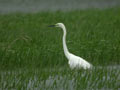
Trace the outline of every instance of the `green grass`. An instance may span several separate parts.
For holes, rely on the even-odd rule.
[[[120,70],[112,68],[111,69],[109,68],[97,68],[90,71],[78,70],[72,71],[69,69],[63,69],[63,67],[60,71],[60,69],[55,70],[51,69],[46,69],[28,70],[24,69],[12,71],[2,71],[0,72],[1,80],[0,85],[0,89],[4,90],[5,89],[12,89],[19,90],[24,89],[33,90],[37,89],[42,90],[74,90],[72,89],[77,90],[97,90],[101,89],[116,90],[118,89],[120,84],[119,81],[120,80],[119,77]]]
[[[31,67],[29,66],[38,67],[53,67],[57,65],[62,66],[66,66],[67,64],[67,60],[64,55],[63,51],[62,42],[62,32],[63,31],[58,28],[48,28],[47,26],[51,24],[54,24],[58,22],[62,22],[66,25],[67,31],[67,44],[70,51],[71,52],[75,54],[84,58],[90,62],[95,65],[104,65],[119,64],[120,54],[120,9],[110,9],[106,10],[88,10],[82,11],[60,12],[43,12],[35,14],[16,14],[0,15],[0,48],[0,59],[1,57],[0,64],[1,68],[5,68],[7,67],[11,68],[11,66],[18,67]]]
[[[12,14],[0,15],[0,71],[1,69],[0,76],[1,81],[0,85],[1,89],[14,89],[14,88],[18,90],[25,89],[30,87],[34,89],[37,88],[51,88],[51,90],[56,89],[62,86],[65,90],[70,90],[70,87],[79,90],[79,88],[83,89],[103,89],[101,88],[108,89],[114,89],[119,88],[120,83],[119,82],[119,74],[120,72],[119,67],[115,69],[110,70],[105,68],[99,69],[95,69],[91,71],[82,71],[84,70],[73,71],[69,70],[68,62],[64,55],[62,44],[62,37],[63,33],[61,29],[57,28],[50,28],[46,26],[59,22],[63,22],[66,26],[67,30],[67,45],[70,52],[76,55],[80,56],[88,61],[95,66],[102,66],[106,67],[108,66],[112,67],[120,64],[120,9],[118,8],[113,8],[115,9],[97,10],[99,9],[89,10],[74,11],[64,12],[59,11],[55,12],[45,12],[30,14],[17,13]],[[51,87],[45,83],[50,83],[51,81]]]

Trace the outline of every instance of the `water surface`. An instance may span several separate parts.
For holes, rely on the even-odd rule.
[[[94,69],[90,70],[72,70],[64,68],[61,68],[59,71],[59,68],[55,69],[36,69],[30,70],[26,69],[22,70],[23,69],[15,70],[0,71],[0,89],[18,89],[23,90],[21,89],[28,90],[36,90],[40,89],[45,90],[47,89],[52,90],[74,90],[87,89],[94,90],[98,89],[111,90],[119,90],[120,82],[120,67],[119,65],[117,66],[113,66],[115,67],[110,66],[106,67],[95,67]]]

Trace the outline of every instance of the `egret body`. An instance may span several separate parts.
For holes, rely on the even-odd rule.
[[[63,31],[64,35],[63,33],[63,45],[64,53],[67,59],[68,59],[68,63],[71,69],[77,68],[80,69],[78,68],[88,69],[92,68],[92,65],[88,62],[82,58],[71,53],[69,51],[66,44],[66,35],[67,31],[66,33],[66,28],[63,23],[58,23],[54,25],[50,25],[50,27],[60,27]]]

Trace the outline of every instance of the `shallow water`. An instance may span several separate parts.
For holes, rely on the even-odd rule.
[[[73,70],[62,68],[64,70],[52,69],[54,70],[47,69],[47,72],[46,69],[40,70],[42,69],[38,69],[28,70],[29,69],[21,70],[22,69],[18,70],[0,71],[0,89],[14,89],[35,90],[42,89],[47,90],[45,89],[54,90],[71,90],[76,89],[74,90],[85,89],[108,89],[114,90],[112,89],[120,89],[120,69],[118,69],[119,65],[117,66],[112,67],[108,66],[111,68],[105,67],[101,67],[99,68],[97,67],[91,70]]]
[[[48,1],[50,0],[0,0],[0,13],[4,13],[17,12],[33,12],[44,11],[51,10],[49,11],[61,10],[65,11],[70,10],[80,9],[93,8],[104,8],[119,7],[120,5],[120,0],[59,0],[59,1],[54,0]]]

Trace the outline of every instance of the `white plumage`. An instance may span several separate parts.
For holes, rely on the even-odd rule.
[[[92,65],[86,61],[82,58],[74,55],[70,53],[69,52],[68,61],[69,59],[68,64],[69,64],[71,69],[78,68],[88,69],[92,68]]]
[[[68,51],[66,44],[66,29],[63,23],[58,23],[54,25],[51,25],[51,28],[53,26],[62,28],[63,32],[64,32],[63,37],[63,45],[64,53],[67,59],[68,59],[68,63],[71,69],[78,68],[88,69],[92,68],[92,65],[88,62],[82,58],[72,54]]]

